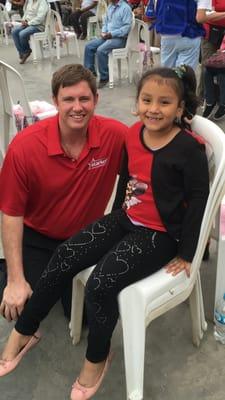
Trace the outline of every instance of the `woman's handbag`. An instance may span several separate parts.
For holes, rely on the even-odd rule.
[[[208,68],[225,69],[225,51],[223,50],[219,50],[211,56],[205,61],[204,65]]]

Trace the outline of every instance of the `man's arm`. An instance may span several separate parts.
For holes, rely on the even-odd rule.
[[[25,303],[32,294],[32,290],[29,284],[24,277],[22,257],[23,224],[23,217],[16,217],[3,214],[2,217],[2,237],[4,253],[7,264],[7,285],[4,291],[2,302],[0,308],[0,313],[9,321],[16,320],[22,311]]]
[[[206,12],[208,11],[204,9],[198,9],[197,13],[196,14],[196,21],[199,23],[215,22],[220,20],[224,18],[225,18],[225,12],[218,12],[214,11],[210,12]]]
[[[97,1],[93,1],[93,3],[88,6],[84,8],[80,8],[82,9],[80,11],[83,13],[88,11],[96,7],[98,3],[98,1],[96,0]]]

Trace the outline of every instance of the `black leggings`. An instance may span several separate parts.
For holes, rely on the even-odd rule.
[[[102,362],[108,355],[111,337],[118,319],[118,309],[117,296],[122,289],[131,284],[152,274],[163,266],[177,254],[177,243],[167,233],[156,231],[143,227],[133,225],[127,217],[123,210],[118,210],[87,226],[79,233],[59,246],[41,277],[35,289],[31,298],[24,309],[15,326],[17,331],[25,335],[31,335],[38,329],[39,325],[59,298],[63,290],[77,273],[90,266],[97,264],[87,282],[85,295],[86,307],[89,328],[88,345],[86,356],[90,362]]]

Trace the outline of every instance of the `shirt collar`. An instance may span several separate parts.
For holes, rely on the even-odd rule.
[[[57,155],[64,154],[63,150],[61,146],[60,137],[59,125],[58,118],[58,113],[55,117],[51,118],[51,120],[48,126],[47,138],[47,144],[48,154],[49,156],[53,156]],[[100,136],[98,133],[98,119],[96,116],[92,116],[92,117],[89,122],[88,128],[87,143],[88,148],[96,148],[100,147]]]

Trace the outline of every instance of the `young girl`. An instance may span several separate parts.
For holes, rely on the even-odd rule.
[[[186,119],[195,114],[197,108],[195,75],[191,68],[183,66],[177,69],[159,68],[148,71],[140,80],[137,92],[137,110],[140,120],[131,127],[126,142],[128,157],[128,172],[121,175],[116,203],[124,196],[123,189],[127,182],[127,188],[123,207],[89,225],[79,233],[59,246],[18,320],[5,347],[0,364],[0,376],[6,375],[16,367],[25,353],[38,342],[40,336],[37,330],[40,323],[46,316],[72,278],[80,271],[95,264],[97,264],[86,285],[86,307],[89,327],[88,344],[85,361],[80,374],[73,386],[71,394],[71,400],[89,400],[97,391],[108,367],[111,337],[118,319],[118,293],[125,287],[148,276],[166,265],[167,272],[175,275],[184,269],[190,275],[190,265],[196,249],[201,223],[208,195],[208,167],[204,145],[199,142],[186,129]]]

